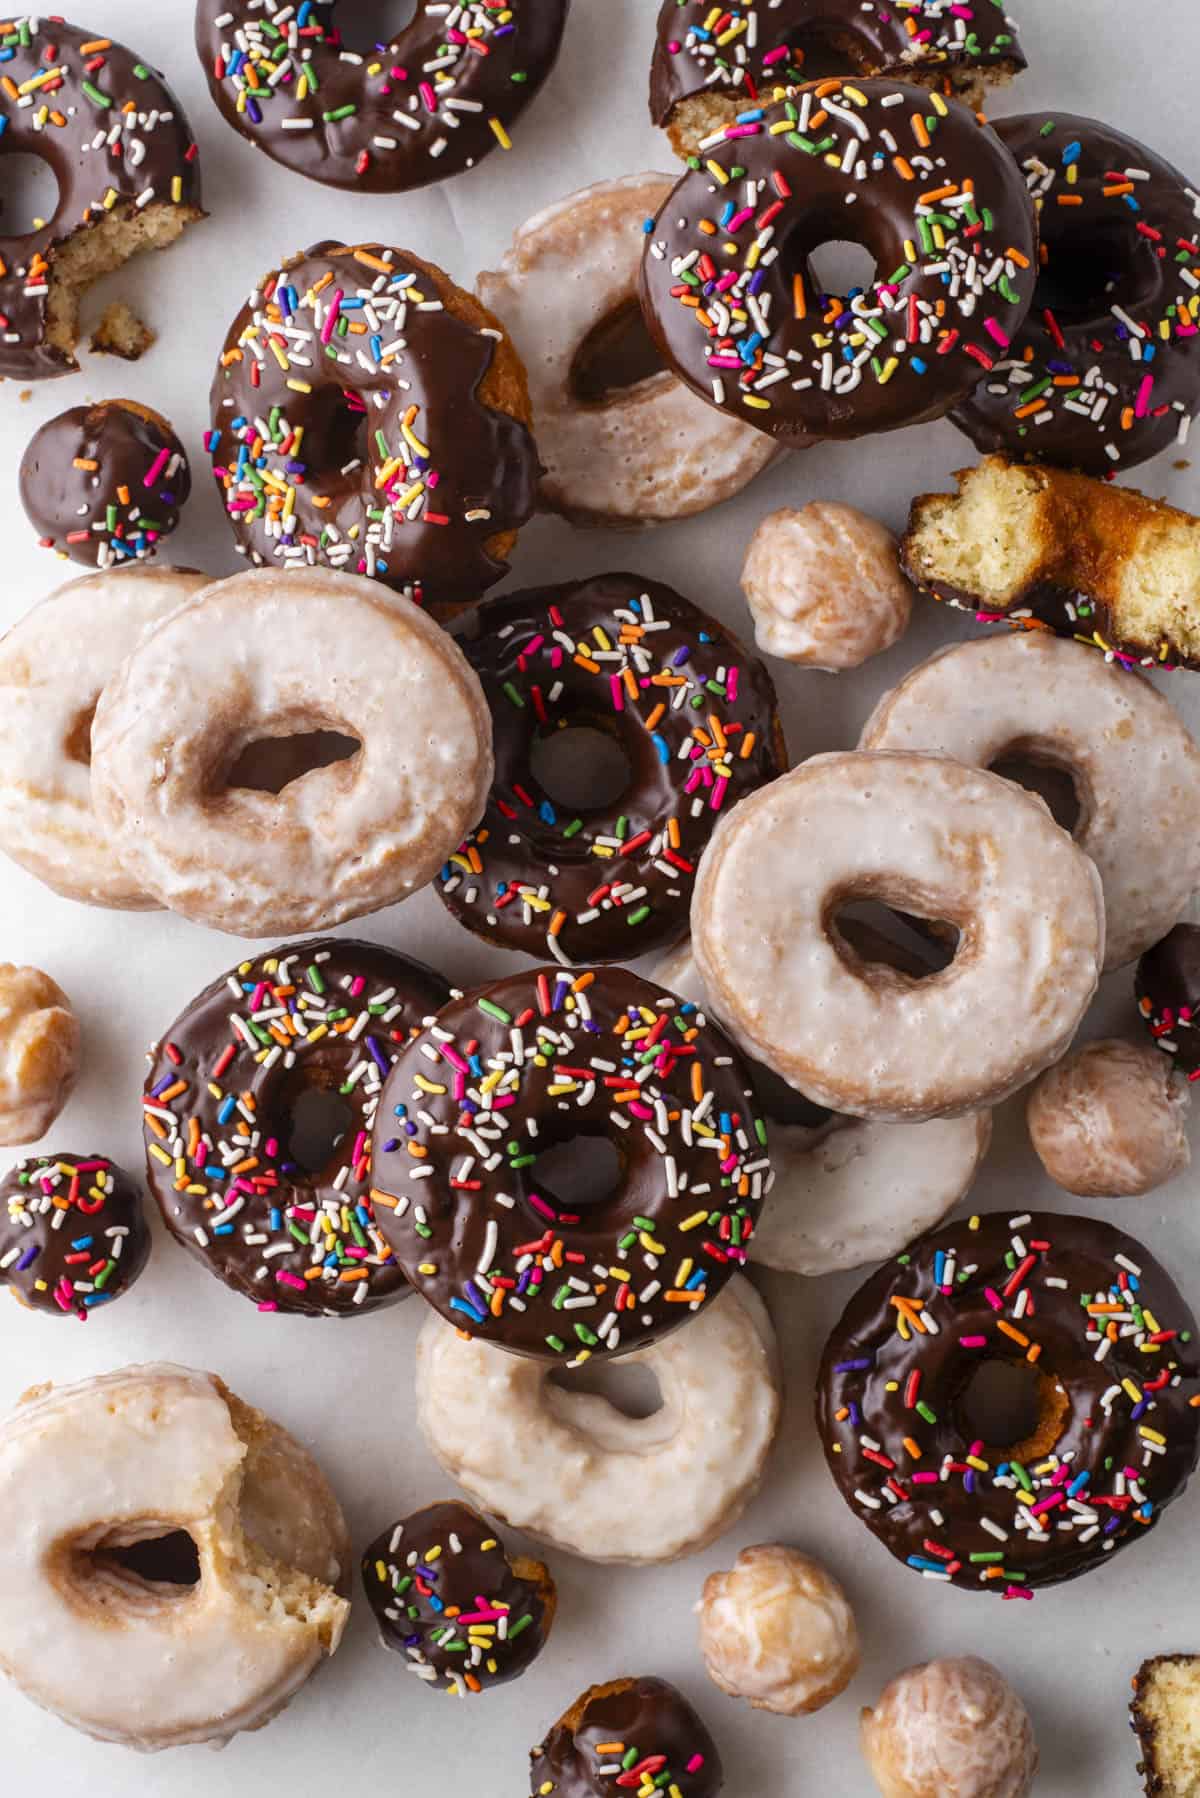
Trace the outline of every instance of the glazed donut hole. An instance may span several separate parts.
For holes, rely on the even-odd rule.
[[[1191,1154],[1187,1135],[1190,1095],[1189,1083],[1154,1046],[1109,1039],[1075,1050],[1043,1075],[1031,1091],[1026,1108],[1031,1143],[1049,1176],[1066,1191],[1085,1197],[1142,1196],[1158,1188],[1190,1166]]]
[[[892,646],[908,629],[914,592],[899,566],[898,540],[885,527],[855,508],[835,502],[815,501],[798,510],[786,508],[764,517],[751,539],[741,573],[741,586],[755,621],[757,646],[764,652],[798,664],[833,672],[854,668]]]
[[[36,968],[0,963],[0,1145],[31,1143],[44,1135],[61,1112],[75,1084],[79,1069],[80,1029],[69,999],[55,981]]]
[[[859,1738],[866,1762],[883,1798],[1003,1798],[1027,1798],[1038,1768],[1038,1753],[1029,1714],[1020,1698],[995,1667],[976,1656],[931,1661],[898,1674],[884,1690],[875,1707],[863,1710]]]
[[[855,1617],[840,1585],[817,1561],[795,1549],[769,1544],[742,1549],[731,1571],[709,1575],[698,1608],[701,1652],[711,1679],[728,1695],[747,1700],[753,1708],[794,1716],[819,1710],[842,1692],[858,1670],[861,1655]]]

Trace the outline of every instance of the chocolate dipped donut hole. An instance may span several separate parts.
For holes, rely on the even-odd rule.
[[[174,531],[192,489],[187,454],[168,419],[133,400],[114,400],[72,408],[45,423],[31,440],[20,462],[19,481],[21,503],[43,546],[85,566],[105,569],[152,558],[162,540]]]
[[[585,1691],[531,1754],[531,1792],[537,1798],[610,1798],[613,1787],[636,1771],[643,1787],[687,1798],[717,1798],[724,1785],[723,1767],[715,1742],[693,1707],[675,1687],[660,1678],[623,1678]]]
[[[24,1306],[55,1317],[73,1316],[85,1323],[97,1308],[116,1300],[134,1284],[149,1260],[151,1239],[140,1190],[128,1174],[105,1156],[58,1154],[23,1159],[0,1181],[0,1280]]]

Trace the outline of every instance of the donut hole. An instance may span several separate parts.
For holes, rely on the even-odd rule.
[[[622,1181],[624,1169],[619,1151],[605,1133],[581,1134],[547,1147],[537,1154],[532,1166],[522,1170],[527,1194],[531,1194],[543,1205],[549,1205],[557,1215],[577,1215],[611,1203]],[[544,1218],[546,1214],[535,1204],[534,1213]]]
[[[277,795],[294,782],[317,770],[353,760],[362,750],[361,740],[334,729],[321,728],[256,739],[241,749],[221,784],[226,787]]]
[[[15,151],[0,158],[0,235],[17,238],[40,229],[58,214],[61,192],[59,180],[49,162],[39,155],[22,151]]]
[[[817,244],[808,250],[803,259],[803,268],[807,275],[809,292],[823,296],[852,296],[858,292],[870,290],[875,284],[878,268],[875,256],[863,243],[839,236]]]
[[[755,1096],[761,1109],[772,1122],[785,1126],[815,1130],[825,1129],[833,1123],[836,1114],[811,1100],[764,1063],[749,1062]]]
[[[554,806],[572,814],[602,811],[614,805],[627,793],[633,781],[633,768],[628,754],[622,744],[604,727],[580,722],[534,738],[530,751],[530,771],[534,781]]]
[[[412,23],[418,9],[418,0],[350,0],[337,6],[335,16],[341,44],[351,52],[364,55],[389,45]]]
[[[889,905],[883,898],[850,894],[836,903],[827,926],[836,949],[853,968],[883,967],[917,982],[942,972],[952,963],[958,947],[960,932],[950,921],[922,918]]]
[[[804,81],[820,80],[830,77],[846,78],[848,67],[866,67],[866,58],[852,36],[831,27],[815,23],[792,28],[781,35],[781,41],[790,49],[792,69],[798,68]]]
[[[636,298],[630,298],[591,328],[577,350],[571,366],[569,384],[573,398],[582,406],[598,406],[610,402],[615,394],[635,388],[661,374],[665,365],[650,336],[640,304]]]
[[[549,1396],[550,1409],[556,1409],[554,1391],[574,1397],[581,1394],[601,1399],[623,1416],[635,1421],[643,1421],[661,1412],[664,1402],[660,1384],[651,1367],[634,1361],[598,1360],[594,1358],[571,1372],[556,1368],[549,1374],[548,1385],[552,1390]]]
[[[289,1101],[285,1095],[282,1107],[287,1122],[282,1132],[285,1144],[285,1169],[294,1167],[311,1176],[320,1175],[334,1161],[340,1146],[357,1121],[355,1109],[349,1098],[333,1087],[307,1083],[311,1078],[311,1070],[305,1069],[306,1082]]]
[[[321,490],[334,494],[359,485],[358,472],[370,459],[370,419],[361,396],[334,384],[326,384],[306,399],[302,418],[293,418],[292,423],[302,422],[304,426],[303,461],[309,470],[321,470]]]
[[[1156,299],[1162,280],[1152,243],[1146,239],[1145,253],[1131,259],[1128,245],[1122,236],[1089,229],[1063,232],[1057,218],[1053,245],[1043,238],[1043,259],[1035,293],[1034,316],[1049,309],[1060,324],[1074,324],[1090,320],[1101,320],[1111,329],[1110,306],[1117,298],[1126,312]]]
[[[74,1542],[56,1560],[54,1573],[69,1595],[111,1609],[118,1605],[137,1607],[147,1600],[175,1602],[187,1597],[201,1581],[201,1564],[198,1546],[188,1531],[156,1523],[125,1523],[87,1539]]]
[[[992,1458],[1004,1460],[1035,1461],[1050,1453],[1064,1431],[1069,1409],[1068,1395],[1054,1378],[1027,1361],[993,1358],[982,1361],[970,1374],[955,1404],[957,1423],[968,1444],[981,1443]]]
[[[98,702],[98,697],[77,714],[70,726],[64,739],[64,750],[67,757],[79,765],[91,767],[91,735],[93,722]]]
[[[1031,745],[1019,743],[1012,745],[990,764],[990,771],[1042,798],[1058,825],[1069,834],[1076,835],[1086,819],[1087,808],[1076,777],[1064,763]]]

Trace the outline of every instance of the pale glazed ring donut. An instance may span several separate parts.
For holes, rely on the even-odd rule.
[[[1097,867],[1103,883],[1107,925],[1106,969],[1132,962],[1167,933],[1200,883],[1200,751],[1168,700],[1138,674],[1101,661],[1084,645],[1038,631],[983,638],[942,648],[881,699],[860,737],[863,750],[924,750],[987,768],[1006,758],[1023,757],[1065,770],[1074,780],[1081,808],[1074,839]]]
[[[0,1536],[0,1665],[31,1699],[91,1736],[148,1750],[189,1743],[220,1742],[270,1721],[339,1643],[350,1605],[334,1591],[347,1579],[351,1551],[340,1507],[314,1459],[285,1430],[231,1394],[215,1376],[169,1365],[132,1367],[58,1389],[38,1388],[0,1431],[0,1503],[7,1518],[21,1521]],[[197,1584],[164,1584],[122,1565],[112,1552],[179,1532],[190,1535],[200,1565]]]
[[[934,756],[841,752],[817,756],[746,799],[720,824],[703,858],[692,901],[692,948],[715,1009],[742,1047],[818,1103],[838,1111],[893,1121],[954,1115],[996,1104],[1063,1054],[1097,988],[1104,947],[1104,913],[1099,875],[1038,799],[997,776]],[[914,916],[949,922],[962,932],[955,958],[944,971],[917,981],[881,964],[864,962],[834,931],[835,914],[846,902],[871,898]]]
[[[666,1562],[703,1548],[733,1522],[756,1491],[779,1419],[781,1400],[774,1333],[764,1305],[746,1278],[736,1275],[724,1291],[684,1327],[621,1363],[648,1367],[659,1381],[663,1407],[650,1418],[631,1420],[598,1394],[572,1393],[549,1383],[550,1365],[506,1353],[483,1340],[467,1339],[437,1316],[429,1317],[417,1342],[416,1381],[419,1421],[434,1456],[480,1508],[541,1540],[593,1561],[638,1564]]]
[[[92,574],[69,583],[32,608],[0,641],[0,848],[62,896],[117,909],[156,909],[156,903],[119,862],[113,842],[93,812],[88,763],[91,718],[102,688],[149,629],[208,583],[210,577],[189,570],[138,567]]]
[[[813,1277],[888,1259],[939,1223],[969,1191],[991,1142],[992,1122],[989,1110],[901,1125],[833,1115],[812,1127],[772,1119],[766,1099],[772,1182],[752,1240],[750,1260],[773,1269]],[[704,1010],[710,1005],[689,944],[683,944],[655,968],[655,979]]]
[[[544,507],[582,523],[634,526],[694,515],[736,494],[776,456],[778,446],[735,418],[718,423],[710,408],[667,369],[589,404],[582,403],[571,383],[576,357],[594,328],[636,306],[646,218],[655,217],[674,186],[675,177],[643,173],[598,183],[543,210],[519,228],[499,270],[482,272],[475,287],[479,299],[502,318],[526,367],[543,473],[540,494]]]
[[[314,570],[259,570],[208,586],[144,640],[103,694],[94,720],[92,782],[97,815],[116,840],[133,877],[162,902],[196,922],[246,936],[320,930],[403,899],[430,880],[482,812],[492,775],[490,715],[477,678],[452,640],[412,603],[361,577]],[[266,739],[330,730],[357,737],[362,747],[350,760],[309,770],[277,794],[223,784],[244,749]]]

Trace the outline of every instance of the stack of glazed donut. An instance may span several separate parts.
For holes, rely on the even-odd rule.
[[[1156,1193],[1189,1167],[1189,1097],[1200,1063],[1200,749],[1155,674],[1200,665],[1200,520],[1109,482],[1186,438],[1200,403],[1200,189],[1138,141],[1074,112],[985,118],[1028,55],[1002,1],[663,0],[645,35],[652,120],[682,168],[605,177],[518,222],[505,255],[462,286],[375,201],[370,234],[270,242],[239,284],[210,376],[203,446],[242,571],[218,576],[159,560],[192,495],[187,443],[146,399],[91,399],[38,422],[16,483],[38,543],[86,571],[15,618],[0,643],[0,850],[49,889],[45,928],[72,937],[70,902],[174,919],[109,921],[132,966],[168,931],[173,955],[146,983],[151,1041],[139,1092],[132,1053],[106,1092],[142,1132],[143,1171],[46,1138],[98,1075],[90,1025],[109,973],[81,1007],[39,966],[0,963],[0,1140],[23,1153],[0,1177],[0,1282],[21,1306],[19,1404],[0,1428],[0,1666],[31,1699],[90,1737],[143,1749],[222,1741],[269,1723],[337,1649],[363,1596],[391,1662],[437,1692],[470,1699],[552,1663],[555,1624],[594,1678],[573,1701],[525,1717],[531,1798],[734,1798],[720,1744],[725,1699],[791,1717],[823,1711],[859,1676],[868,1619],[831,1568],[892,1554],[932,1643],[952,1586],[1023,1605],[1154,1535],[1200,1460],[1199,1268],[1074,1205]],[[277,233],[311,189],[395,197],[454,178],[500,200],[570,88],[568,0],[421,0],[387,43],[360,43],[348,0],[196,0],[194,32],[213,142]],[[32,382],[77,372],[81,301],[93,280],[205,223],[197,138],[170,86],[133,49],[54,17],[0,22],[0,148],[48,160],[61,190],[53,216],[0,241],[0,376]],[[258,1335],[373,1314],[381,1384],[411,1386],[436,1485],[403,1443],[361,1542],[310,1449],[212,1373],[179,1365],[166,1277],[223,1332],[258,1311]],[[734,498],[778,464],[795,480],[849,442],[945,419],[984,452],[951,494],[918,496],[903,535],[840,499],[761,508],[745,533],[741,611],[700,570],[679,589],[613,556],[499,591],[538,511],[568,532],[679,523]],[[1027,1798],[1040,1766],[1032,1717],[991,1659],[949,1654],[898,1670],[859,1725],[865,1771],[885,1798]],[[649,1572],[721,1543],[722,1562],[692,1594],[716,1731],[673,1681],[624,1669],[605,1646]],[[767,1481],[788,1395],[844,1502],[769,1541],[725,1541]],[[1200,1711],[1161,1653],[1134,1680],[1148,1793],[1200,1790]],[[33,1350],[42,1319],[88,1322],[136,1285],[149,1360],[65,1382]],[[851,747],[801,670],[844,675],[887,653],[889,679]],[[918,591],[1012,628],[900,659]],[[463,1728],[437,1761],[443,1784],[501,1787],[494,1737]],[[91,342],[136,362],[155,333],[118,305]],[[327,1328],[321,1385],[363,1424],[369,1413]],[[875,271],[840,293],[819,251],[853,239]],[[606,1566],[592,1612],[539,1553]],[[783,1309],[817,1320],[827,1336],[810,1374]],[[338,928],[428,892],[368,938]],[[622,1399],[626,1368],[658,1388],[657,1409]],[[250,940],[222,951],[189,926]],[[787,722],[818,752],[789,754]]]

